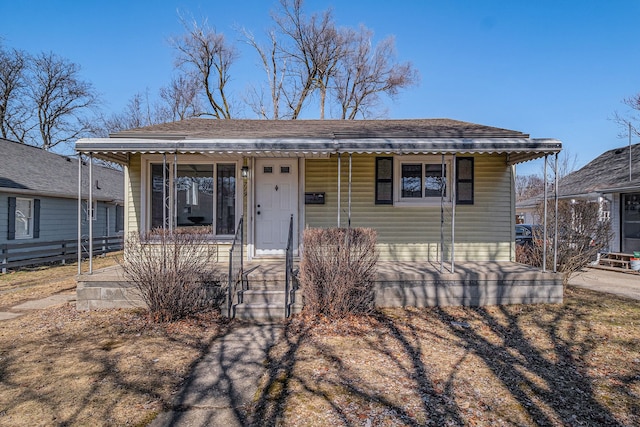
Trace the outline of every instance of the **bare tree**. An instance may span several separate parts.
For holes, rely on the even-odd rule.
[[[621,138],[625,137],[629,137],[633,135],[640,136],[640,91],[639,93],[627,98],[623,99],[622,103],[627,107],[627,111],[623,113],[616,111],[614,114],[613,120],[621,126],[621,130],[618,136]],[[631,135],[629,135],[629,131],[631,131]]]
[[[0,44],[0,137],[7,139],[13,139],[19,142],[25,142],[26,136],[30,129],[29,120],[31,116],[30,111],[31,111],[26,102],[26,97],[28,65],[29,57],[26,53],[15,49],[6,49]]]
[[[202,108],[199,96],[200,94],[200,88],[197,78],[188,74],[178,76],[172,79],[169,85],[160,89],[160,97],[162,101],[160,108],[163,113],[165,121],[183,120],[188,118],[195,117],[202,111]]]
[[[258,44],[250,33],[244,32],[249,44],[257,50],[267,75],[270,97],[270,107],[265,102],[263,92],[253,92],[252,108],[262,117],[280,118],[297,119],[314,96],[318,96],[320,118],[325,119],[326,106],[339,105],[341,119],[354,119],[359,115],[364,117],[379,104],[381,93],[393,97],[402,89],[417,83],[418,73],[409,63],[399,64],[395,62],[394,38],[385,39],[373,49],[371,45],[372,32],[362,27],[359,32],[346,28],[337,28],[331,10],[307,16],[302,10],[303,0],[280,0],[280,9],[272,16],[277,27],[269,33],[270,45],[266,47]],[[287,110],[282,113],[282,106]]]
[[[544,181],[542,177],[538,175],[532,174],[530,175],[517,175],[515,182],[516,200],[521,201],[529,199],[542,194],[544,187]]]
[[[347,37],[346,54],[341,62],[335,78],[335,97],[340,106],[340,119],[355,119],[358,115],[365,117],[379,105],[381,93],[394,98],[400,90],[417,84],[419,78],[417,72],[410,63],[395,63],[395,42],[393,37],[386,38],[373,48],[372,42],[373,32],[361,25],[359,32],[353,32]]]
[[[111,133],[162,123],[170,120],[169,114],[168,110],[157,103],[152,103],[149,97],[148,91],[137,93],[130,99],[124,109],[121,113],[115,113],[103,120],[101,134],[105,136]]]
[[[87,113],[98,105],[98,98],[91,84],[81,79],[79,75],[80,67],[76,64],[53,53],[41,53],[33,59],[31,74],[30,97],[37,116],[37,124],[40,146],[47,151],[61,144],[71,142],[84,135],[96,131],[92,120],[88,119]]]
[[[207,114],[220,119],[228,119],[232,117],[232,108],[226,91],[230,76],[230,69],[237,57],[237,52],[235,47],[226,41],[224,34],[216,32],[213,28],[209,27],[206,21],[201,24],[194,20],[187,22],[184,18],[180,19],[187,33],[170,40],[177,53],[176,65],[186,71],[188,75],[196,75],[199,80],[202,89],[213,111],[206,113],[201,111],[201,115]]]
[[[255,49],[260,57],[261,64],[266,74],[268,84],[269,100],[265,102],[264,91],[253,88],[250,94],[250,98],[247,103],[260,118],[277,120],[280,119],[280,105],[284,87],[284,78],[287,68],[287,61],[278,52],[278,42],[276,32],[273,30],[268,33],[270,43],[268,46],[264,46],[257,42],[253,34],[243,28],[241,31],[249,45]]]

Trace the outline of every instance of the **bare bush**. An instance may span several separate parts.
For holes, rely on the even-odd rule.
[[[375,230],[366,228],[330,228],[328,229],[306,229],[303,236],[303,253],[300,265],[300,282],[303,289],[305,301],[305,311],[313,315],[322,315],[332,318],[343,318],[351,314],[368,314],[374,309],[374,295],[373,284],[377,259]]]
[[[611,237],[610,221],[601,219],[598,203],[587,201],[576,201],[560,200],[558,206],[557,263],[557,271],[564,273],[564,283],[566,284],[572,275],[597,259],[598,253],[607,248]],[[555,208],[551,202],[548,206],[548,215],[547,238],[544,243],[543,228],[535,231],[532,246],[516,247],[516,260],[530,265],[541,267],[544,254],[543,250],[546,243],[546,265],[552,268],[554,259],[553,237],[555,233]],[[539,217],[543,217],[544,208],[539,205]]]
[[[221,274],[216,271],[214,261],[215,249],[207,243],[208,229],[189,228],[191,229],[173,231],[158,229],[143,234],[131,233],[125,241],[124,259],[121,263],[126,278],[133,283],[141,298],[146,304],[151,318],[156,322],[170,321],[191,316],[202,312],[219,309],[224,300],[225,291]]]

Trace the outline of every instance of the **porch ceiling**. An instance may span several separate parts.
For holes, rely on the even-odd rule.
[[[123,164],[128,163],[129,154],[145,153],[186,154],[200,154],[222,156],[273,157],[302,157],[309,158],[326,157],[338,153],[370,154],[508,154],[508,164],[512,165],[557,153],[561,150],[561,142],[553,139],[511,138],[355,138],[333,139],[292,138],[248,139],[158,139],[136,138],[93,138],[77,140],[76,151],[86,154],[92,153],[95,157]]]

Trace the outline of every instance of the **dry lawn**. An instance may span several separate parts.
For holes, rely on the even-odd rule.
[[[359,426],[460,426],[625,426],[640,425],[640,302],[568,287],[565,305],[542,305],[471,308],[452,307],[428,309],[385,310],[374,317],[338,322],[316,322],[300,319],[289,324],[283,341],[272,350],[262,388],[256,396],[254,417],[259,425],[299,426],[336,425]]]
[[[473,308],[394,309],[341,322],[320,322],[298,317],[287,323],[282,341],[272,349],[265,363],[267,370],[249,413],[259,426],[416,426],[420,425],[519,426],[549,425],[564,426],[640,426],[640,302],[568,287],[564,304]],[[149,323],[143,312],[121,310],[78,312],[71,306],[60,306],[0,322],[0,426],[107,426],[146,425],[160,411],[169,407],[194,364],[213,341],[234,326],[213,315],[192,320],[159,325]],[[63,281],[55,267],[35,281],[24,277],[17,293],[30,287],[45,293],[46,280]],[[1,284],[9,283],[3,275]]]
[[[77,262],[65,265],[42,265],[10,271],[5,274],[0,274],[0,310],[30,300],[43,298],[57,293],[76,290]],[[122,256],[120,251],[93,258],[93,269],[99,269],[117,264],[117,257]],[[88,270],[88,263],[84,261],[82,267],[84,272]]]

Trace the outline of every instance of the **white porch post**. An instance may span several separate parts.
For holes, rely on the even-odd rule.
[[[456,203],[456,155],[454,152],[452,159],[452,174],[451,172],[452,184],[451,194],[452,200],[452,211],[451,234],[451,273],[455,273],[455,225]]]
[[[441,274],[443,270],[444,258],[444,201],[445,187],[443,179],[445,175],[445,156],[442,152],[441,159],[441,181],[440,220],[440,266],[439,270]],[[422,191],[424,197],[424,188],[420,191]],[[424,179],[424,173],[423,176]]]
[[[338,153],[338,172],[337,187],[338,191],[337,198],[337,227],[339,228],[341,224],[341,169],[341,153]]]
[[[558,172],[558,153],[555,153],[555,192],[555,210],[554,233],[554,261],[553,272],[556,273],[557,271],[557,261],[558,239],[558,185],[559,181]]]
[[[78,192],[77,215],[77,253],[78,271],[78,275],[82,274],[81,273],[82,247],[82,166],[81,153],[78,153]]]
[[[167,209],[167,205],[166,182],[166,169],[167,165],[166,160],[166,153],[163,153],[163,170],[162,175],[163,181],[162,185],[163,211],[162,215],[163,221],[162,229],[166,232],[167,221],[167,217],[166,213]]]
[[[543,207],[544,205],[543,224],[543,259],[542,268],[543,272],[546,272],[546,265],[547,231],[547,206],[548,184],[547,168],[548,164],[548,154],[545,154],[544,161],[544,181],[543,179],[544,187],[544,200]]]
[[[177,150],[174,154],[174,162],[173,175],[172,186],[173,202],[174,200],[173,207],[173,215],[171,215],[171,221],[169,225],[170,231],[172,231],[177,228],[178,222],[178,200],[177,191],[178,163]]]
[[[94,213],[93,208],[93,153],[90,153],[89,158],[89,197],[88,208],[89,236],[89,274],[92,274],[93,266],[93,217]]]
[[[352,227],[351,226],[351,213],[352,191],[352,153],[349,153],[349,161],[348,194],[348,228]]]

